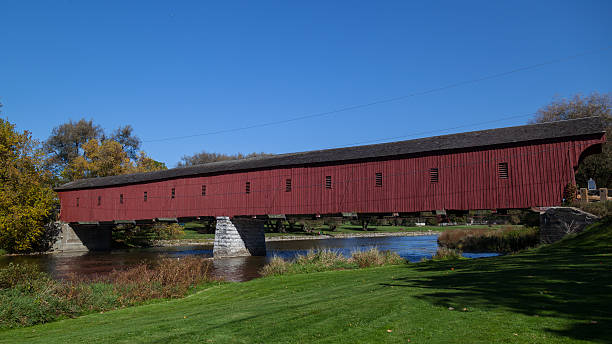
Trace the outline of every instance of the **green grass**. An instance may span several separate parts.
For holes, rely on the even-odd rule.
[[[38,326],[0,332],[0,343],[140,343],[144,342],[181,343],[407,343],[409,338],[411,343],[612,343],[612,221],[608,219],[577,236],[552,245],[514,255],[475,260],[435,261],[399,266],[267,277],[243,283],[229,283],[209,288],[187,298],[81,317]]]
[[[182,239],[194,240],[209,239],[214,239],[214,233],[212,234],[207,234],[199,233],[195,230],[191,229],[184,229],[185,235],[179,238]]]
[[[8,252],[3,249],[0,249],[0,256],[6,255]]]

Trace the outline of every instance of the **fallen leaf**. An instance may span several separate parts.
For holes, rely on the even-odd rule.
[[[388,329],[387,332],[390,333],[393,331],[390,329]]]
[[[597,324],[598,322],[594,320],[593,321],[592,319],[591,324]]]
[[[448,310],[452,310],[451,311],[455,309],[454,307],[448,307]]]

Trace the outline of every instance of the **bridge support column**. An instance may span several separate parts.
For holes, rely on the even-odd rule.
[[[56,240],[52,245],[51,250],[57,252],[99,251],[110,250],[112,241],[112,225],[71,225],[67,223],[57,222],[58,231],[56,235]]]
[[[217,217],[213,252],[214,257],[261,256],[266,256],[266,251],[264,229],[264,220],[222,217]]]

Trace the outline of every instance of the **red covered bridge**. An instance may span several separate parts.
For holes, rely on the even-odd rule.
[[[366,214],[401,213],[442,210],[513,209],[560,205],[564,186],[569,182],[574,182],[574,174],[580,161],[587,155],[600,152],[605,139],[604,123],[599,117],[486,130],[381,144],[277,155],[268,157],[219,162],[155,172],[78,180],[56,188],[61,202],[61,221],[75,224],[208,217],[262,217],[268,215],[318,215],[348,213]]]

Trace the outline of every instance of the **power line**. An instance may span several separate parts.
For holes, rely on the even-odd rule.
[[[205,133],[144,140],[143,143],[170,141],[174,140],[213,135],[246,130],[282,124],[335,114],[373,106],[388,103],[394,102],[418,96],[425,95],[470,84],[503,77],[520,72],[531,70],[593,54],[601,53],[612,48],[612,44],[605,47],[593,50],[584,51],[580,53],[563,57],[526,66],[499,73],[453,83],[447,85],[405,95],[401,96],[387,98],[365,103],[347,106],[332,110],[307,114],[283,120],[273,121],[246,126],[219,130]]]

